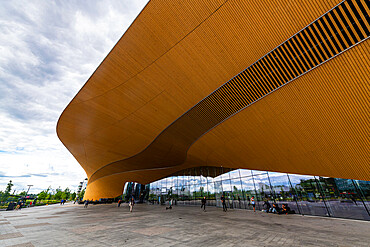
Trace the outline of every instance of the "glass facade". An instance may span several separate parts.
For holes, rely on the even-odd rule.
[[[366,220],[370,220],[370,181],[365,181],[303,175],[288,174],[275,172],[258,171],[242,169],[233,170],[228,168],[216,167],[199,167],[179,172],[169,177],[154,182],[146,186],[149,191],[148,201],[155,204],[165,204],[170,198],[174,199],[174,205],[201,205],[201,198],[206,196],[208,205],[213,206],[222,207],[220,197],[224,194],[227,207],[231,209],[252,209],[250,202],[251,197],[254,196],[256,203],[256,210],[262,210],[265,202],[276,203],[281,207],[282,204],[286,204],[298,214],[336,217]]]

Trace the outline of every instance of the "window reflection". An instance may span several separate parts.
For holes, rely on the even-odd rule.
[[[268,201],[271,203],[286,204],[297,213],[303,214],[361,219],[370,220],[369,212],[370,206],[370,181],[366,181],[302,175],[288,174],[283,173],[241,169],[233,170],[228,168],[216,167],[199,167],[178,172],[176,175],[156,181],[150,184],[148,188],[149,192],[148,201],[155,204],[166,203],[170,198],[174,199],[176,205],[200,205],[202,196],[207,196],[207,205],[222,207],[220,200],[221,195],[225,195],[226,203],[229,208],[239,208],[253,210],[250,201],[254,195],[256,203],[256,209],[261,211],[264,201]]]

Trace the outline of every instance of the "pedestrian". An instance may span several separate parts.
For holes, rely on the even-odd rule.
[[[225,197],[224,195],[221,195],[221,199],[220,197],[222,204],[224,213],[225,212],[227,211],[227,209]]]
[[[161,196],[159,196],[158,199],[158,204],[161,204]]]
[[[255,213],[255,201],[254,196],[252,196],[250,202],[252,205],[254,211]]]
[[[87,201],[86,199],[84,202],[84,208],[87,208],[89,203],[88,199]]]
[[[271,213],[271,205],[268,200],[265,200],[264,204],[261,206],[264,207],[265,212],[269,213],[270,211]]]
[[[201,209],[203,206],[203,211],[207,211],[205,210],[206,206],[206,197],[204,196],[201,201],[202,205],[201,203]]]
[[[120,198],[118,202],[118,206],[119,208],[122,202],[122,200]]]
[[[272,213],[279,214],[281,210],[278,205],[277,203],[273,203],[273,205],[271,211]]]
[[[134,211],[133,210],[134,204],[135,204],[134,197],[132,196],[129,203],[130,212]]]
[[[172,209],[173,199],[170,199],[169,202],[169,207],[166,207],[166,211],[168,209]]]

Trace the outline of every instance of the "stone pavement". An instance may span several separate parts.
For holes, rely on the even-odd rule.
[[[127,204],[123,204],[118,209],[117,204],[97,205],[91,205],[85,210],[82,205],[67,204],[63,205],[53,205],[23,209],[19,211],[0,211],[0,246],[254,246],[370,246],[370,222],[362,221],[295,215],[276,215],[244,210],[230,210],[225,213],[220,208],[208,207],[206,212],[201,211],[200,207],[190,206],[176,206],[171,210],[166,210],[165,206],[136,204],[133,213],[129,212]]]

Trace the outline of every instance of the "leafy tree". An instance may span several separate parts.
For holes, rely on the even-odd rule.
[[[75,200],[76,196],[76,192],[73,192],[70,196],[70,200]]]
[[[56,192],[54,196],[55,200],[59,200],[62,199],[63,193],[63,191],[59,188],[55,190],[57,191]]]
[[[26,191],[22,191],[24,192],[19,193],[20,196],[26,196]]]
[[[47,200],[46,199],[48,195],[48,191],[43,191],[38,194],[38,199],[39,201],[43,200]]]
[[[12,181],[11,179],[7,185],[6,189],[5,189],[4,193],[2,193],[1,201],[6,201],[8,198],[10,194],[10,192],[11,190],[14,185],[13,183],[12,185]]]
[[[83,198],[85,193],[85,189],[84,189],[79,193],[78,197],[81,201]]]
[[[69,188],[67,187],[64,191],[62,197],[62,199],[69,199],[70,198],[71,192]]]

